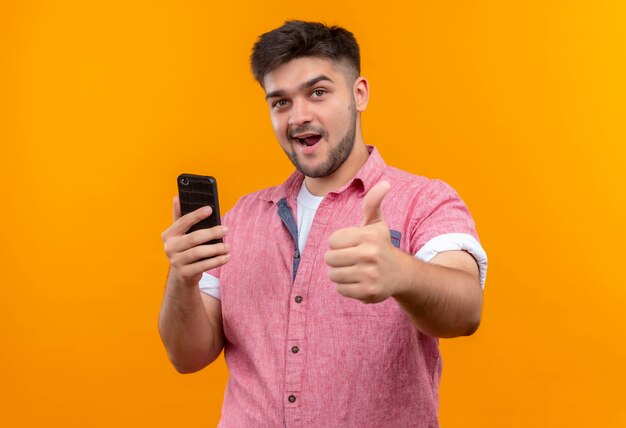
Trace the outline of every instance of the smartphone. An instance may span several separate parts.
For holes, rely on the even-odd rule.
[[[185,215],[202,207],[209,206],[213,209],[209,217],[193,225],[188,231],[188,233],[201,229],[210,228],[221,224],[220,217],[219,203],[217,189],[217,182],[215,178],[211,176],[207,176],[188,174],[180,174],[177,179],[181,214]],[[207,244],[213,244],[223,242],[221,238],[204,243]]]

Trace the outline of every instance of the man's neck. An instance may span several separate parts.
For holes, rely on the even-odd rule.
[[[328,176],[319,178],[305,177],[305,183],[307,188],[310,193],[316,196],[324,196],[328,193],[338,189],[345,185],[352,179],[365,163],[369,155],[367,148],[360,138],[355,143],[351,153],[346,160],[335,172]]]

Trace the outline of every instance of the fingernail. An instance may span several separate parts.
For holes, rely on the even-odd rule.
[[[224,226],[222,227],[222,231],[224,234],[228,233],[229,230],[228,227]]]
[[[230,250],[230,245],[227,243],[225,243],[224,246],[225,250],[228,251]]]
[[[203,213],[203,214],[207,214],[207,215],[211,212],[211,208],[207,206],[207,207],[204,208]]]

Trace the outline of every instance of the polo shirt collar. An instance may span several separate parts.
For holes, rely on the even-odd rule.
[[[385,163],[375,146],[367,146],[367,149],[370,154],[368,158],[364,164],[351,180],[345,185],[335,191],[331,192],[339,194],[359,182],[362,187],[363,194],[367,193],[381,178],[386,167]]]

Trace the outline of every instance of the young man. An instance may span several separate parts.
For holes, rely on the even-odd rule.
[[[281,185],[244,196],[223,219],[224,226],[184,234],[191,225],[211,214],[206,208],[181,217],[178,202],[174,200],[175,222],[162,235],[171,265],[158,327],[171,360],[179,372],[194,372],[211,363],[223,349],[230,375],[224,399],[220,427],[321,426],[325,427],[438,426],[438,387],[442,369],[437,338],[472,334],[479,326],[486,261],[471,215],[457,194],[443,182],[419,177],[385,165],[377,150],[364,144],[359,117],[368,104],[369,82],[360,75],[359,48],[352,34],[344,29],[294,20],[260,37],[251,55],[252,70],[265,92],[276,137],[297,170]],[[195,245],[224,237],[224,244]]]

